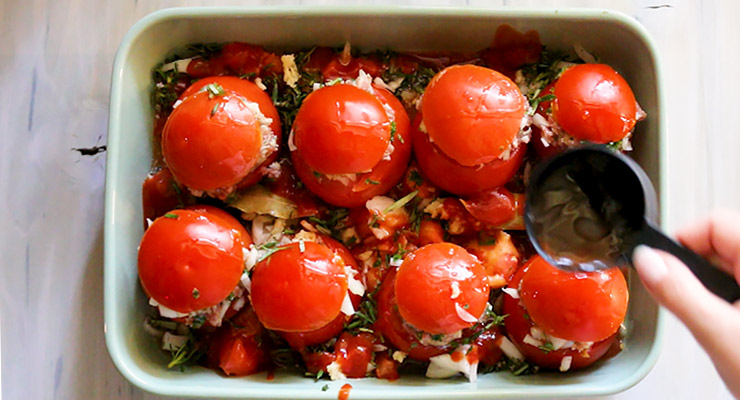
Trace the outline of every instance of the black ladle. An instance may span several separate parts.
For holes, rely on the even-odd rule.
[[[528,187],[525,220],[528,235],[538,253],[552,264],[562,269],[574,271],[592,271],[620,265],[631,265],[632,254],[637,246],[641,244],[668,252],[679,258],[710,291],[730,302],[740,299],[740,288],[734,278],[714,266],[697,254],[667,237],[656,227],[657,203],[655,191],[647,175],[635,161],[604,146],[583,146],[566,151],[537,166],[532,173]]]

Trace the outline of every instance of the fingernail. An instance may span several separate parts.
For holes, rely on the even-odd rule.
[[[663,280],[668,273],[666,264],[660,255],[650,247],[644,245],[640,245],[635,248],[632,258],[634,265],[640,276],[646,284],[651,286]]]

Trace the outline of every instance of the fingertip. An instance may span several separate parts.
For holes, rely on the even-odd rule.
[[[668,273],[666,264],[662,257],[653,249],[644,245],[639,245],[634,250],[632,258],[634,265],[643,282],[649,288],[655,288],[666,277]]]

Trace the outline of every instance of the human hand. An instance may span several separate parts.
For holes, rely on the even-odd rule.
[[[711,358],[717,370],[730,391],[736,398],[740,398],[740,347],[737,343],[740,336],[740,301],[730,304],[708,291],[683,263],[670,254],[644,246],[638,246],[633,255],[633,263],[647,289],[658,302],[678,317],[689,329]],[[729,210],[721,210],[713,213],[710,217],[685,227],[676,233],[677,239],[687,247],[708,259],[740,282],[740,213]]]

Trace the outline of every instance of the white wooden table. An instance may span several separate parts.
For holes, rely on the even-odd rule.
[[[102,233],[105,154],[85,158],[70,148],[105,144],[111,68],[116,48],[129,27],[142,16],[161,8],[182,5],[292,5],[345,3],[338,0],[190,1],[142,0],[117,1],[81,0],[5,0],[0,2],[0,258],[0,290],[2,329],[2,393],[6,399],[156,399],[127,383],[109,360],[103,337],[102,272]],[[565,1],[401,0],[402,4],[504,7],[579,7],[612,8],[635,16],[654,36],[662,54],[666,90],[670,161],[669,218],[665,223],[670,230],[718,206],[740,208],[740,126],[737,122],[740,87],[740,2],[671,0],[600,1],[576,0]],[[706,356],[686,330],[672,317],[668,319],[663,352],[653,372],[635,387],[611,399],[731,399]],[[393,0],[364,3],[395,4]]]

